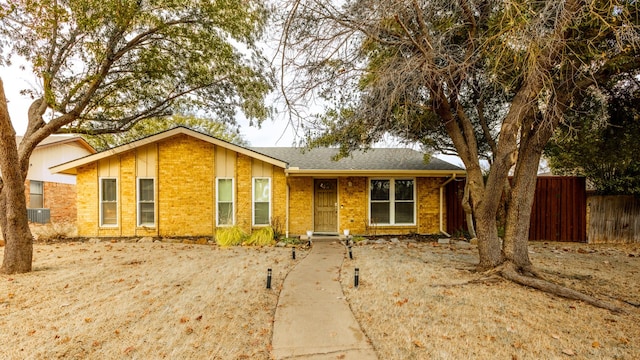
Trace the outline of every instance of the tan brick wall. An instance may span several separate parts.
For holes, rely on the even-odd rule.
[[[313,230],[313,191],[314,187],[313,178],[309,177],[289,177],[288,180],[290,194],[289,207],[289,232],[290,236],[293,236],[305,234],[307,230]]]
[[[239,153],[237,159],[236,172],[237,190],[236,199],[237,203],[236,218],[236,223],[244,232],[249,233],[251,232],[252,220],[252,162],[250,157]]]
[[[366,225],[368,222],[368,210],[367,177],[343,177],[338,179],[339,222],[339,231],[342,233],[344,229],[349,229],[351,234],[366,234]]]
[[[76,178],[77,202],[77,228],[79,236],[98,236],[99,206],[99,191],[97,169],[97,163],[94,162],[78,168],[78,173]]]
[[[158,162],[159,166],[158,185],[158,210],[159,234],[163,236],[185,236],[212,235],[214,227],[213,217],[214,197],[213,188],[214,170],[214,153],[212,144],[184,135],[180,135],[158,143]]]
[[[118,211],[119,217],[118,221],[122,230],[121,232],[122,236],[132,236],[136,235],[137,209],[136,191],[135,156],[135,151],[130,151],[120,155],[120,179],[118,179],[119,190],[118,201]]]
[[[417,194],[418,202],[417,206],[418,212],[418,233],[423,234],[435,234],[439,232],[439,187],[442,181],[441,178],[417,178]],[[446,215],[446,206],[443,206],[443,211]]]

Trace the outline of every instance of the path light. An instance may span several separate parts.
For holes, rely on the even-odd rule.
[[[292,251],[292,259],[295,260],[296,258],[295,246],[294,248],[293,246]]]
[[[348,247],[348,250],[350,259],[353,259],[352,248],[350,244]]]
[[[355,268],[354,285],[357,289],[359,285],[359,268]]]
[[[272,271],[272,269],[270,268],[268,268],[267,276],[267,280],[266,287],[267,289],[271,289]]]

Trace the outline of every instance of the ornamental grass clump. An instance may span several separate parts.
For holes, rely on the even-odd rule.
[[[217,244],[222,247],[235,246],[242,244],[245,239],[247,238],[247,234],[241,229],[237,226],[231,227],[226,227],[218,229],[215,236]]]
[[[249,238],[245,243],[245,245],[260,246],[264,246],[273,245],[275,241],[274,238],[274,232],[273,228],[269,226],[253,231]]]

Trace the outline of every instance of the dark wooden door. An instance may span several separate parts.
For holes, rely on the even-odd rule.
[[[314,200],[314,232],[337,232],[337,217],[338,213],[337,196],[337,179],[315,179],[314,184],[315,191]]]

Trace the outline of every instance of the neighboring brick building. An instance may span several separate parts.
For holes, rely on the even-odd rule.
[[[185,128],[179,127],[113,149],[53,167],[52,172],[77,175],[78,235],[83,236],[209,236],[220,226],[237,225],[247,232],[262,226],[279,223],[288,235],[300,235],[308,231],[335,233],[349,228],[354,235],[370,232],[394,234],[411,233],[435,234],[442,230],[442,215],[446,205],[441,195],[444,182],[451,177],[463,175],[465,170],[437,159],[425,164],[421,153],[405,149],[375,149],[338,162],[330,160],[336,149],[319,149],[303,153],[293,148],[244,148]]]
[[[53,174],[49,171],[49,167],[67,161],[97,153],[82,137],[74,135],[52,135],[43,140],[34,150],[30,159],[30,166],[25,184],[25,192],[28,214],[30,222],[76,222],[76,176],[63,174]],[[17,137],[17,144],[21,141],[23,137]]]

